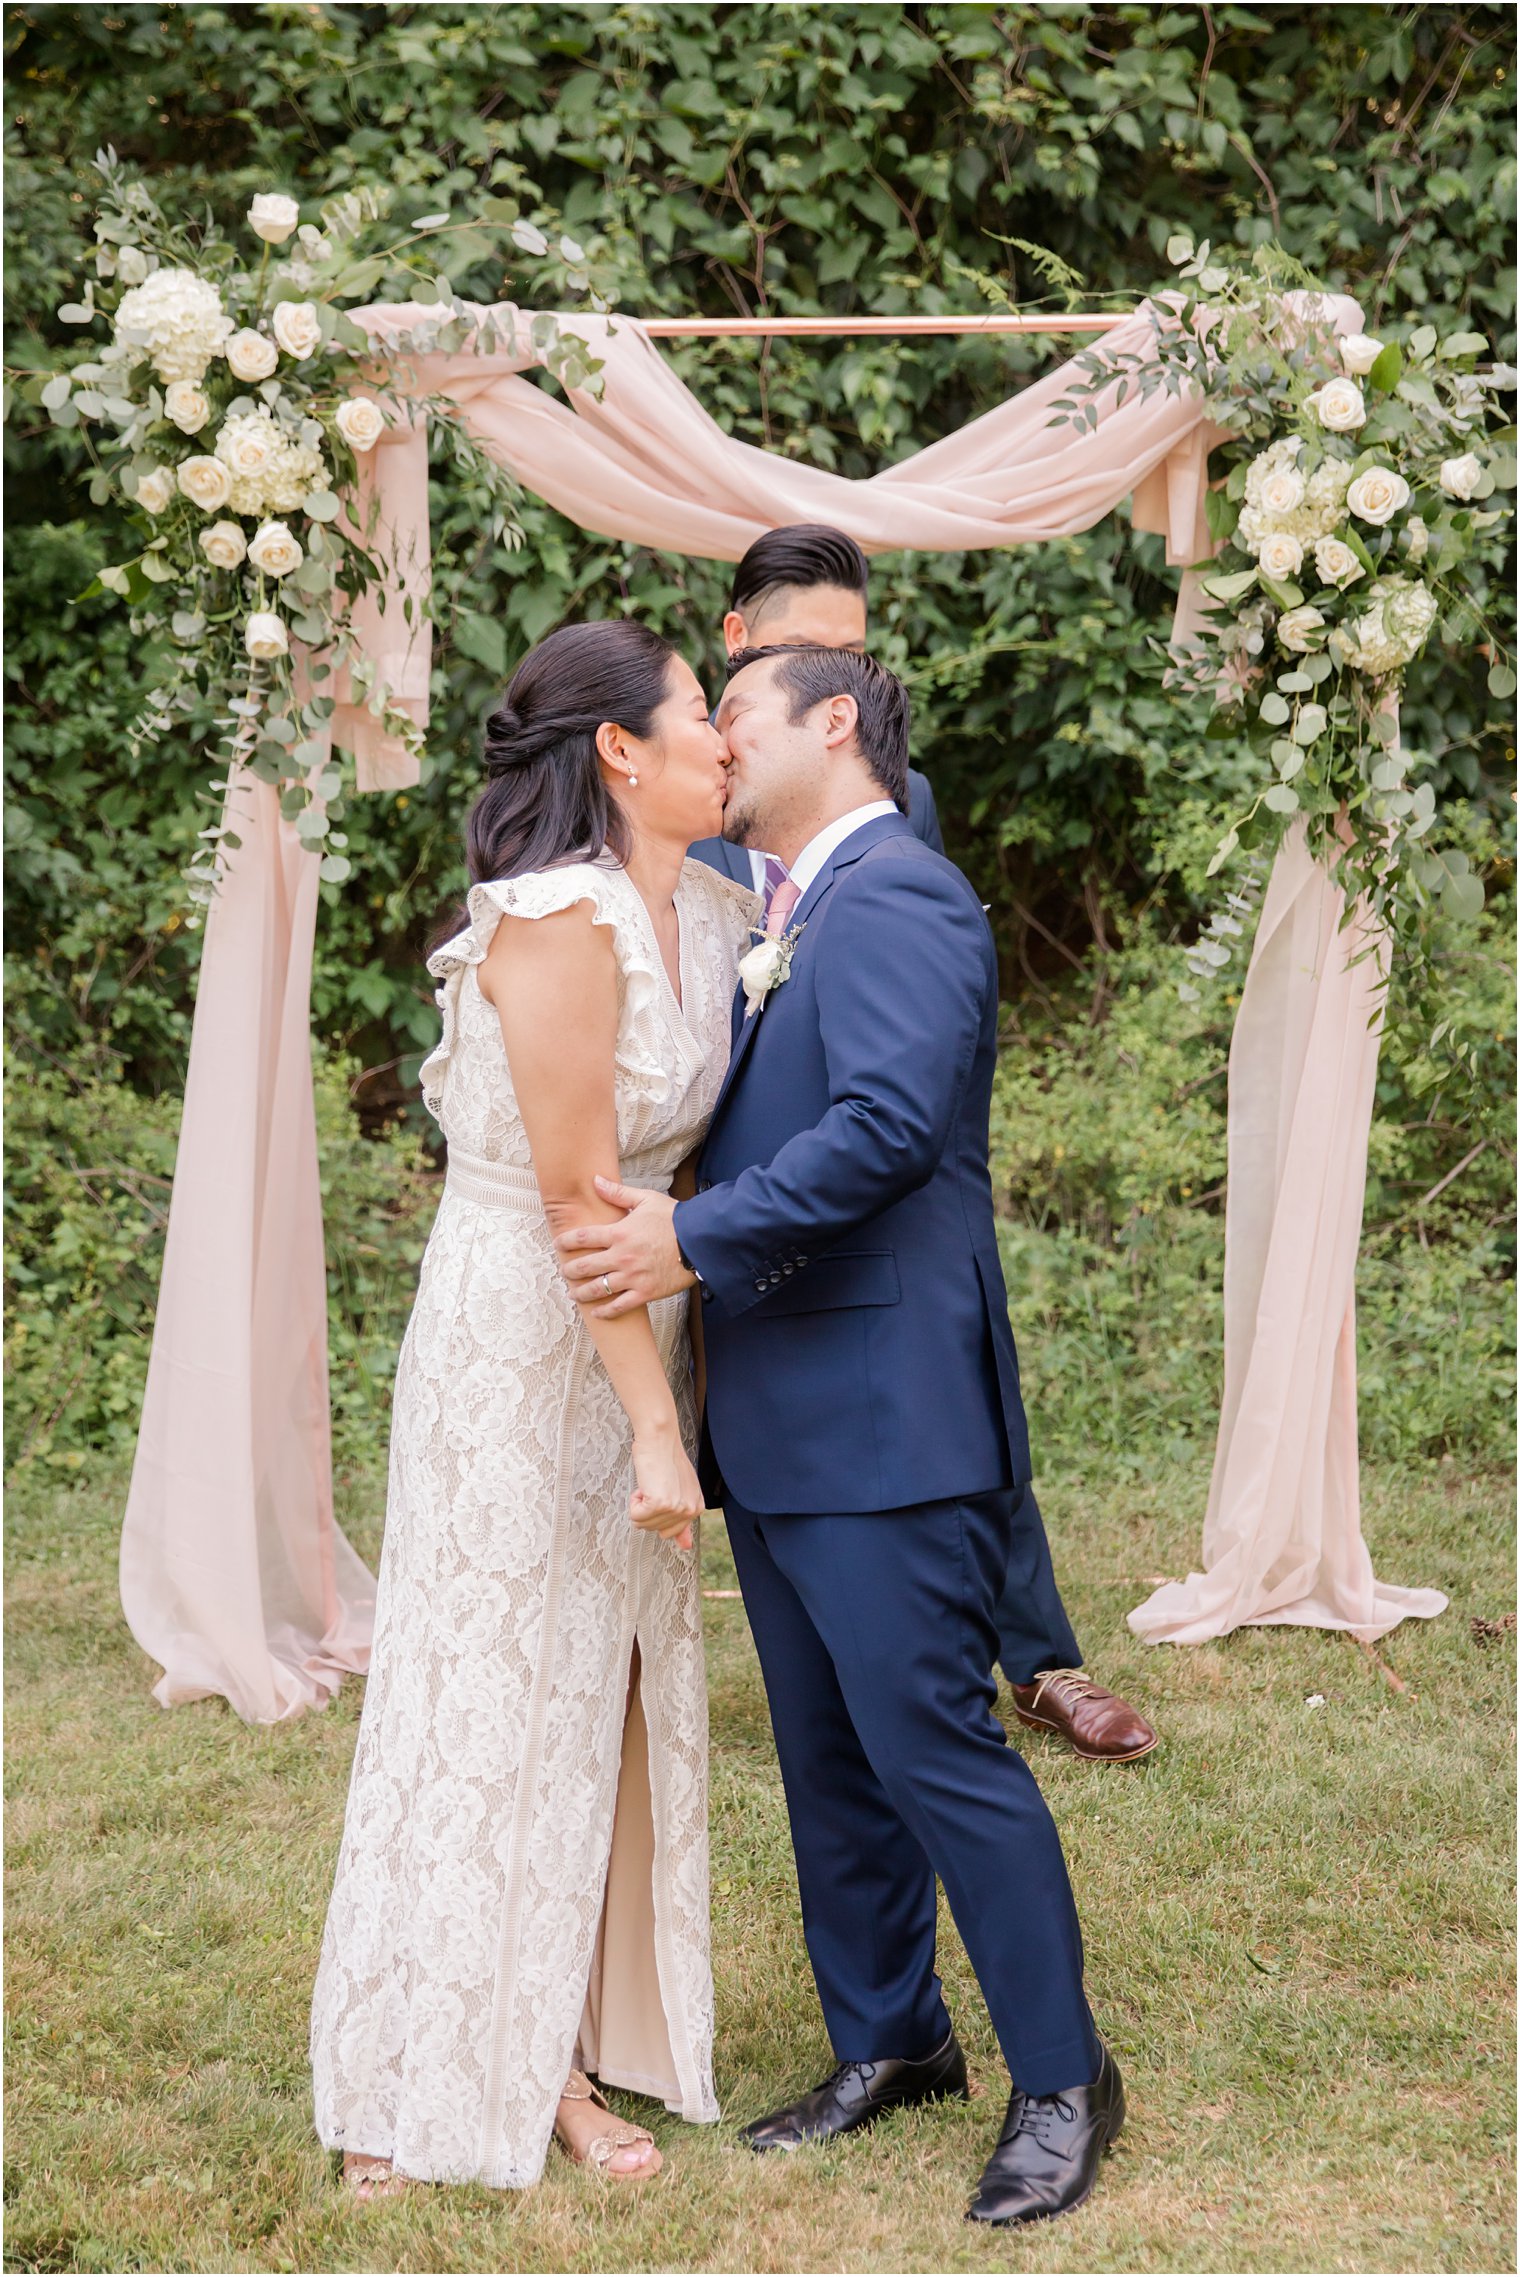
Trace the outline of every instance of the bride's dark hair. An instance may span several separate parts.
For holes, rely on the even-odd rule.
[[[469,814],[466,828],[468,868],[473,882],[510,878],[574,859],[593,860],[605,850],[624,862],[632,845],[627,820],[604,783],[594,739],[599,726],[611,721],[640,738],[649,735],[655,713],[668,694],[673,646],[648,628],[625,619],[564,625],[531,650],[515,671],[499,706],[486,723],[484,749],[486,783]]]

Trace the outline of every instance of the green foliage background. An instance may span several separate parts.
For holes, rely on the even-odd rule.
[[[538,6],[15,6],[6,13],[10,369],[47,362],[87,243],[92,153],[105,141],[153,173],[161,197],[235,221],[261,188],[316,198],[362,180],[392,183],[399,213],[466,209],[489,186],[570,227],[634,313],[940,311],[1053,294],[1037,245],[1082,274],[1081,301],[1126,304],[1158,279],[1173,230],[1249,244],[1270,234],[1363,306],[1370,331],[1399,338],[1420,321],[1480,331],[1513,360],[1513,14],[1500,6]],[[1122,514],[1086,537],[1023,552],[883,557],[874,567],[875,645],[914,678],[920,760],[935,781],[950,845],[993,907],[1012,1012],[998,1139],[1020,1323],[1052,1413],[1119,1454],[1133,1423],[1101,1418],[1094,1371],[1125,1363],[1129,1393],[1173,1437],[1207,1431],[1214,1388],[1224,1046],[1232,995],[1184,1015],[1166,945],[1208,905],[1200,875],[1236,762],[1148,674],[1147,637],[1164,632],[1173,588],[1155,539],[1134,540]],[[198,754],[124,754],[145,662],[117,608],[74,603],[115,534],[86,509],[73,447],[22,413],[7,426],[9,976],[12,1024],[13,1386],[25,1459],[69,1462],[134,1425],[200,938],[183,927],[178,877],[200,822]],[[441,608],[430,766],[419,790],[350,807],[351,881],[324,891],[316,971],[340,1427],[371,1428],[430,1199],[410,1082],[435,1020],[420,958],[433,918],[460,884],[460,819],[475,789],[478,720],[528,644],[569,615],[638,611],[712,673],[727,570],[587,536],[529,498],[521,554],[482,541],[483,503],[440,467],[431,509]],[[1488,879],[1494,914],[1444,956],[1450,1014],[1481,1047],[1478,1122],[1445,1123],[1419,1055],[1386,1054],[1369,1208],[1369,1427],[1425,1453],[1498,1444],[1513,1023],[1501,945],[1510,927],[1513,733],[1483,693],[1483,661],[1433,656],[1416,672],[1404,727]],[[721,423],[768,448],[863,476],[967,420],[1047,365],[1049,343],[922,341],[700,345],[674,359]],[[460,253],[453,281],[487,300],[513,284]],[[1499,560],[1478,571],[1501,618],[1512,606]],[[1421,1201],[1478,1144],[1484,1148],[1432,1202]]]

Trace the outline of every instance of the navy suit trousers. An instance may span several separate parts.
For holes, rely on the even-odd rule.
[[[1028,1767],[994,1716],[997,1609],[1010,1571],[1032,1557],[1025,1490],[1016,1487],[897,1511],[848,1515],[760,1516],[730,1500],[727,1528],[764,1676],[791,1821],[807,1944],[831,2040],[839,2060],[921,2058],[943,2043],[950,2026],[935,1968],[936,1874],[942,1882],[1015,2084],[1034,2095],[1093,2080],[1100,2056],[1083,1990],[1080,1928],[1056,1829]]]

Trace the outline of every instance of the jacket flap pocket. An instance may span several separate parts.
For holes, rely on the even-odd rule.
[[[895,1254],[890,1251],[874,1252],[834,1252],[819,1257],[798,1268],[754,1308],[754,1315],[768,1317],[861,1307],[893,1305],[900,1302],[901,1292]]]

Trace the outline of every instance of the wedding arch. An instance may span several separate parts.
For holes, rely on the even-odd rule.
[[[236,844],[208,914],[158,1311],[122,1544],[121,1597],[134,1637],[165,1671],[154,1693],[164,1706],[219,1694],[249,1721],[277,1721],[320,1703],[367,1661],[375,1585],[334,1520],[330,1458],[324,1253],[310,1054],[309,997],[319,867],[273,783],[235,764],[225,792]],[[1098,419],[1051,424],[1074,370],[1064,364],[964,428],[870,479],[855,482],[739,442],[720,428],[660,356],[655,334],[741,328],[564,317],[601,363],[601,392],[571,386],[563,404],[522,376],[546,357],[507,308],[472,311],[495,345],[405,355],[412,414],[395,419],[361,459],[347,516],[373,533],[388,575],[352,607],[352,646],[371,670],[352,670],[306,756],[319,783],[332,741],[354,754],[360,791],[396,790],[415,780],[430,668],[427,398],[451,402],[465,428],[523,484],[589,531],[674,552],[735,560],[762,530],[801,519],[836,524],[867,549],[961,550],[1038,543],[1087,530],[1129,498],[1136,530],[1159,533],[1182,578],[1175,633],[1196,625],[1200,569],[1214,548],[1206,506],[1208,453],[1222,439],[1197,392],[1110,390]],[[1199,1572],[1159,1589],[1130,1619],[1147,1640],[1193,1643],[1254,1622],[1343,1627],[1366,1641],[1446,1605],[1438,1591],[1393,1588],[1375,1580],[1359,1524],[1353,1291],[1380,1034],[1377,959],[1358,956],[1372,921],[1312,855],[1300,827],[1275,857],[1235,1023],[1229,1068],[1224,1397]],[[1145,309],[1128,319],[898,321],[890,330],[1105,330],[1104,353],[1140,352],[1151,332]],[[381,371],[429,309],[398,305],[356,311]],[[1320,322],[1359,335],[1361,311],[1343,297],[1322,304]],[[365,698],[383,683],[389,709]]]

